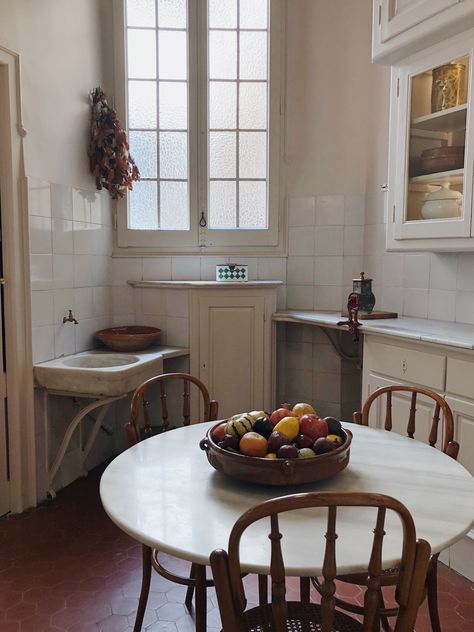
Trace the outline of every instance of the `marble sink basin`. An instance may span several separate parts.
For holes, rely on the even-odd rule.
[[[188,356],[188,349],[175,347],[166,347],[152,347],[146,350],[129,354],[98,350],[93,350],[75,354],[37,364],[33,367],[36,385],[47,389],[52,392],[68,393],[95,397],[99,396],[110,397],[122,395],[132,391],[144,381],[156,375],[163,373],[163,360],[171,357]]]

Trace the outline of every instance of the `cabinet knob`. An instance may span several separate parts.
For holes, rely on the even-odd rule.
[[[4,277],[0,277],[0,285],[5,285],[6,281]]]
[[[402,363],[402,367],[403,373],[406,373],[407,369],[407,361],[404,359]]]

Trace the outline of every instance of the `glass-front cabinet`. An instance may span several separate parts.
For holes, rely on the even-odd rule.
[[[472,224],[472,191],[473,185],[474,129],[472,101],[473,54],[474,34],[471,30],[466,36],[456,38],[420,53],[392,69],[392,94],[388,210],[387,249],[469,250],[474,248]]]

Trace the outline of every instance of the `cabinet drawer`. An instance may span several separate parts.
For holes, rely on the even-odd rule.
[[[474,362],[448,358],[447,363],[447,379],[446,390],[447,392],[467,397],[472,400],[474,399]]]
[[[368,343],[366,361],[370,370],[394,378],[407,382],[423,385],[438,391],[444,391],[445,368],[446,360],[445,356],[377,343]]]

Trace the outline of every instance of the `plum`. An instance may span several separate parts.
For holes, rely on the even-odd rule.
[[[290,444],[288,445],[283,445],[278,449],[277,453],[277,457],[286,459],[289,458],[297,458],[299,452],[296,446]]]
[[[268,443],[268,452],[273,453],[271,452],[277,453],[280,447],[284,445],[288,445],[290,442],[289,438],[285,434],[275,431],[269,436]]]
[[[240,439],[241,438],[235,435],[225,434],[223,440],[219,443],[219,447],[221,447],[227,450],[233,450],[238,451]]]
[[[330,434],[339,435],[342,428],[341,423],[341,422],[334,418],[329,416],[324,418],[328,426],[328,434]]]
[[[328,441],[326,437],[320,437],[314,442],[313,449],[316,455],[327,453],[333,451],[337,447],[332,441]]]
[[[269,419],[265,417],[259,417],[255,422],[252,428],[252,431],[257,433],[268,439],[271,434],[272,434],[273,430],[273,426]]]
[[[312,448],[314,441],[312,438],[306,435],[300,434],[296,439],[296,443],[297,445],[300,449],[307,448]]]

